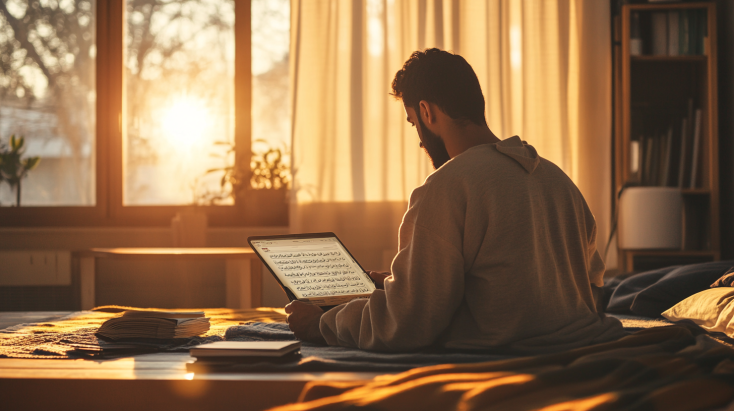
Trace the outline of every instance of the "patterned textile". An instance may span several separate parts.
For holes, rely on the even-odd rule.
[[[60,359],[69,358],[69,353],[78,348],[99,349],[100,345],[94,334],[103,322],[118,315],[126,309],[141,309],[132,307],[104,306],[92,310],[73,313],[61,320],[50,322],[20,324],[0,331],[0,358],[31,358]],[[229,327],[249,322],[281,322],[285,320],[285,315],[282,309],[266,308],[247,310],[217,309],[201,309],[210,320],[211,328],[206,334],[190,339],[176,340],[150,346],[151,351],[187,351],[192,346],[203,343],[223,340],[224,334]],[[189,309],[181,311],[192,311]]]

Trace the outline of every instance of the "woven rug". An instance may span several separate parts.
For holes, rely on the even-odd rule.
[[[28,358],[61,359],[70,358],[68,353],[78,348],[100,347],[98,341],[94,334],[102,323],[128,309],[142,310],[138,308],[117,306],[102,306],[89,311],[76,312],[58,321],[20,324],[0,331],[0,358]],[[218,309],[196,309],[176,310],[164,309],[168,311],[204,311],[206,316],[210,318],[211,329],[205,334],[166,348],[164,351],[179,351],[186,352],[192,346],[208,342],[222,341],[228,327],[254,322],[285,322],[285,313],[280,308],[259,308],[246,310]]]

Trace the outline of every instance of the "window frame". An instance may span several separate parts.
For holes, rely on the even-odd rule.
[[[97,54],[95,62],[96,102],[95,182],[96,202],[94,206],[42,206],[0,207],[0,226],[15,227],[68,226],[72,227],[95,226],[168,226],[176,213],[187,210],[203,211],[207,214],[209,226],[288,226],[288,207],[273,207],[275,201],[285,201],[285,195],[275,196],[265,192],[270,190],[247,190],[247,195],[236,196],[232,206],[123,206],[123,138],[125,125],[124,116],[124,86],[125,0],[108,1],[96,0],[96,34]],[[249,160],[252,156],[251,145],[252,74],[251,69],[251,0],[233,0],[235,13],[235,64],[234,85],[236,166],[244,168],[249,173]]]

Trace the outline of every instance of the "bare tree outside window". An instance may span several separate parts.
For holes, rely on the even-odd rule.
[[[32,206],[64,205],[91,206],[95,204],[95,57],[96,53],[95,34],[95,0],[39,1],[2,0],[0,4],[0,139],[7,140],[11,134],[22,135],[27,139],[27,156],[40,156],[42,160],[38,168],[30,173],[23,185],[21,204]],[[7,206],[13,203],[14,195],[5,183],[0,188],[0,205]]]

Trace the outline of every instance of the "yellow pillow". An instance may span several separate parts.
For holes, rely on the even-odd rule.
[[[671,321],[677,321],[688,320],[693,322],[708,331],[723,332],[728,336],[734,338],[734,287],[719,287],[702,291],[687,298],[661,314],[662,316]]]

